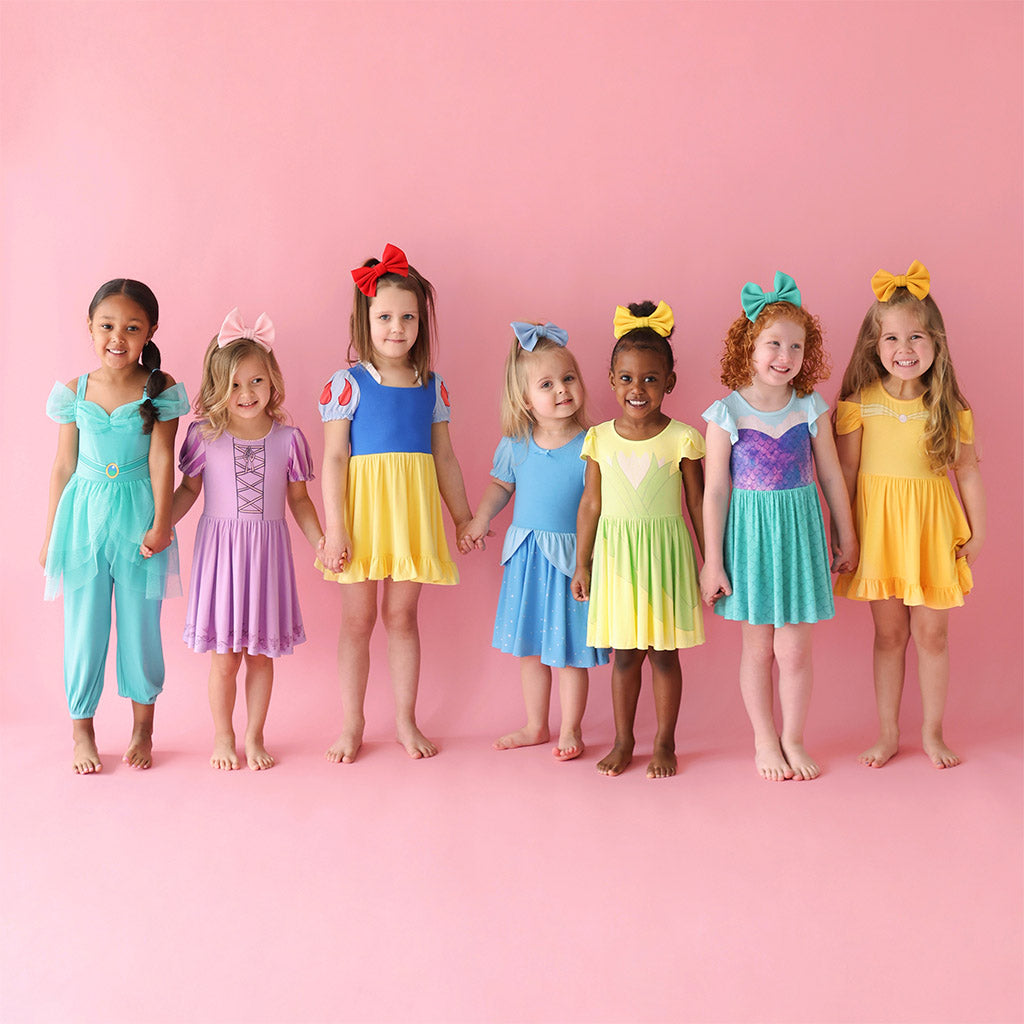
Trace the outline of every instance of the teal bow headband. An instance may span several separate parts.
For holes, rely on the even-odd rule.
[[[801,295],[794,279],[785,273],[777,271],[774,278],[774,291],[765,292],[754,282],[746,282],[741,291],[741,305],[748,320],[754,323],[766,305],[778,302],[788,302],[796,306],[801,306]]]
[[[510,324],[520,345],[526,351],[533,351],[539,339],[546,337],[562,348],[568,343],[568,332],[550,322],[543,325],[535,325],[531,323],[515,321]]]

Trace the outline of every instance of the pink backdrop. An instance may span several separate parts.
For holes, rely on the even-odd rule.
[[[230,306],[273,315],[291,415],[321,454],[316,395],[345,355],[351,267],[395,241],[439,291],[440,368],[454,400],[453,438],[474,504],[485,484],[498,431],[497,399],[510,319],[551,319],[567,328],[588,382],[595,419],[616,413],[606,378],[613,305],[648,297],[674,305],[680,384],[665,408],[691,424],[716,396],[720,343],[746,279],[767,283],[777,268],[791,273],[824,326],[836,373],[821,389],[831,404],[879,265],[899,272],[915,257],[929,266],[962,386],[974,406],[990,502],[989,543],[976,567],[977,590],[952,618],[951,734],[1008,743],[1014,773],[1020,715],[1022,275],[1021,234],[1021,5],[1016,3],[172,3],[6,3],[0,8],[3,136],[2,259],[3,431],[3,725],[46,765],[67,755],[60,676],[62,606],[43,604],[37,562],[57,429],[42,414],[48,388],[94,366],[85,324],[88,299],[103,280],[124,274],[149,282],[160,299],[163,364],[195,394],[203,347]],[[424,593],[422,719],[432,736],[481,744],[520,715],[516,664],[488,648],[498,575],[498,537],[486,553],[461,560],[462,586]],[[833,739],[836,758],[849,758],[873,729],[868,609],[845,602],[816,635],[818,686],[812,728]],[[319,752],[336,732],[337,699],[333,665],[338,596],[306,569],[299,575],[310,642],[278,670],[282,684],[270,716]],[[707,646],[684,657],[687,727],[698,745],[734,729],[742,756],[730,770],[750,773],[736,688],[737,633],[714,619]],[[170,683],[160,706],[166,735],[201,761],[207,740],[203,661],[181,649],[182,601],[163,612]],[[377,679],[367,701],[372,733],[387,736],[390,689]],[[691,1019],[759,1019],[756,1004],[726,1010],[710,996]],[[608,732],[607,677],[596,673],[589,721]],[[183,576],[187,571],[195,514],[180,529]],[[1019,851],[1018,807],[1011,798],[1009,855]],[[908,731],[916,730],[917,696],[908,685]],[[99,715],[124,716],[110,693]],[[1009,1020],[1010,994],[989,1017]],[[21,988],[12,1009],[32,1018]]]

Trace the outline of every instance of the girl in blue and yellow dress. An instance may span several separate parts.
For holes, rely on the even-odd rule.
[[[332,763],[352,763],[361,745],[364,727],[363,705],[369,670],[369,642],[378,612],[378,580],[382,589],[380,612],[388,637],[388,657],[396,705],[397,738],[412,758],[433,757],[438,748],[420,732],[415,716],[420,654],[417,608],[422,583],[455,584],[459,577],[445,540],[440,500],[444,498],[460,538],[471,517],[462,475],[449,438],[450,400],[441,377],[431,371],[431,341],[434,330],[434,292],[430,282],[415,270],[397,247],[388,244],[381,260],[371,259],[352,272],[355,283],[350,340],[360,362],[334,374],[320,395],[320,411],[326,432],[322,482],[325,506],[325,539],[317,564],[326,579],[342,584],[342,626],[338,656],[344,718],[343,732],[325,754]]]
[[[558,668],[562,727],[553,753],[557,761],[569,761],[583,754],[582,720],[588,698],[588,668],[608,662],[608,653],[587,645],[587,605],[573,600],[570,585],[576,562],[575,524],[584,482],[584,467],[580,457],[586,428],[585,391],[578,364],[567,346],[568,333],[551,323],[539,324],[517,321],[511,324],[514,336],[506,361],[501,406],[502,437],[495,452],[490,482],[463,537],[462,550],[483,546],[492,520],[515,495],[513,521],[506,534],[501,561],[504,568],[492,641],[493,647],[518,657],[527,722],[523,728],[500,737],[493,746],[502,750],[548,742],[552,668]]]
[[[160,628],[161,598],[180,593],[170,511],[173,482],[173,446],[178,417],[189,410],[185,390],[160,369],[160,353],[152,339],[158,325],[158,302],[150,289],[141,282],[120,278],[103,284],[89,305],[89,329],[100,367],[65,384],[53,385],[46,413],[61,426],[51,479],[46,537],[40,559],[46,574],[46,598],[53,599],[63,590],[65,610],[64,676],[74,740],[73,769],[80,774],[92,774],[102,769],[92,721],[101,695],[111,626],[111,596],[116,609],[118,693],[133,702],[133,734],[123,760],[135,768],[148,768],[152,761],[153,707],[165,681]]]

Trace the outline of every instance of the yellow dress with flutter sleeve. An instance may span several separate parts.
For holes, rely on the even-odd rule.
[[[866,601],[899,598],[907,605],[943,609],[961,605],[974,584],[966,559],[956,557],[957,549],[971,537],[970,528],[947,473],[936,473],[930,468],[922,441],[928,417],[922,398],[898,400],[888,394],[879,380],[864,388],[859,402],[839,401],[836,428],[840,435],[863,429],[854,516],[860,545],[860,559],[856,572],[839,575],[834,588],[835,595]],[[960,443],[974,444],[973,418],[969,409],[959,412]]]

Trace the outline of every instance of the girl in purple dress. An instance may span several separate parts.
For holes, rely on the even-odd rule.
[[[194,407],[199,420],[190,425],[178,459],[184,478],[175,492],[171,518],[176,522],[188,512],[205,484],[206,498],[195,541],[184,641],[193,651],[211,653],[209,695],[215,728],[215,742],[210,764],[222,770],[239,769],[233,725],[237,673],[245,660],[248,721],[245,737],[246,761],[252,771],[273,767],[274,759],[265,749],[263,733],[273,682],[273,657],[291,653],[295,645],[305,641],[294,575],[290,539],[284,516],[285,501],[309,543],[316,548],[324,535],[304,481],[314,478],[309,445],[299,429],[285,425],[283,379],[271,347],[275,331],[269,318],[261,313],[254,328],[245,328],[235,308],[206,351],[201,389]]]

